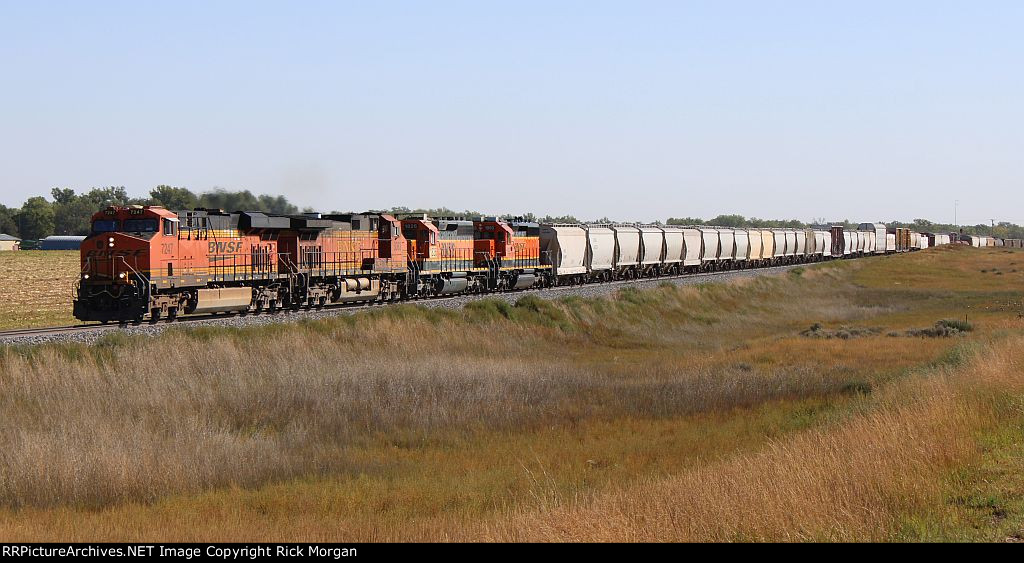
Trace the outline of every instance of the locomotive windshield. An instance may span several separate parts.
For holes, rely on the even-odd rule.
[[[126,232],[149,233],[155,233],[158,229],[158,221],[155,219],[130,219],[124,221],[124,223],[122,231]]]
[[[93,222],[92,228],[92,232],[96,234],[110,232],[117,232],[120,223],[116,220],[98,220]]]
[[[97,220],[92,223],[92,234],[98,234],[112,232],[147,233],[157,233],[159,224],[157,219],[129,219],[122,222],[115,220]]]

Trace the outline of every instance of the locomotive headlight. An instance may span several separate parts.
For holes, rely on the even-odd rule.
[[[87,280],[91,277],[90,276],[89,274],[84,274],[82,278]]]
[[[114,238],[113,237],[109,237],[108,240],[108,242],[112,244],[114,242]]]
[[[124,279],[126,276],[127,275],[123,272],[119,273],[119,279]]]
[[[112,242],[110,242],[109,244],[108,242],[108,246],[112,248],[114,247],[114,243]]]

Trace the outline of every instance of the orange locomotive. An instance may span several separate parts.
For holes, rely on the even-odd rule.
[[[550,267],[540,265],[538,225],[531,223],[508,223],[492,218],[469,221],[421,217],[399,219],[382,213],[278,216],[255,212],[232,212],[202,209],[175,213],[158,206],[110,207],[93,215],[91,235],[81,244],[82,272],[74,307],[75,318],[87,321],[137,321],[195,313],[274,311],[281,308],[318,307],[331,303],[392,300],[454,293],[519,289],[550,283]]]

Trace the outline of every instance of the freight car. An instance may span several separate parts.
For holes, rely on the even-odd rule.
[[[91,233],[81,245],[81,275],[74,303],[74,316],[82,321],[135,322],[203,313],[257,313],[358,302],[384,302],[469,293],[480,293],[799,263],[878,252],[869,235],[838,226],[831,229],[747,229],[620,224],[603,225],[545,224],[494,217],[465,218],[418,215],[397,216],[385,213],[276,215],[203,209],[175,213],[158,206],[111,206],[93,215]],[[892,238],[910,243],[910,230],[899,228]]]

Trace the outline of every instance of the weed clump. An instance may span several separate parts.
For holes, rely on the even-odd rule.
[[[872,327],[848,327],[844,326],[834,330],[825,329],[820,323],[814,323],[811,327],[801,332],[801,336],[812,338],[818,338],[831,339],[835,338],[842,339],[847,339],[864,337],[877,335],[881,333],[881,329]]]
[[[936,322],[934,326],[921,329],[913,329],[906,331],[905,336],[939,338],[957,336],[967,332],[973,331],[973,325],[966,321],[944,319]]]
[[[845,395],[869,395],[873,391],[873,387],[871,383],[867,381],[853,381],[843,386],[840,390],[841,393]]]

